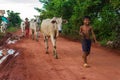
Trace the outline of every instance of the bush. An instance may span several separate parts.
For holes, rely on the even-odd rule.
[[[18,29],[18,27],[8,27],[7,30],[7,32],[16,32]]]

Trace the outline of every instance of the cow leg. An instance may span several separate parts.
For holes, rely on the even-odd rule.
[[[7,27],[5,26],[4,31],[6,34],[6,31]]]
[[[3,28],[3,33],[5,33],[5,28]]]
[[[48,47],[49,49],[48,44],[48,37],[45,36],[44,39],[46,51],[46,54],[48,54]]]
[[[2,31],[2,25],[1,27],[1,33]]]
[[[55,37],[51,35],[51,39],[53,46],[53,54],[56,59],[58,59],[58,57],[56,49],[56,37]]]
[[[24,32],[22,27],[21,26],[22,37],[24,34]]]
[[[24,36],[24,32],[22,32],[22,36]]]
[[[38,41],[38,32],[36,32],[36,41]]]
[[[2,26],[0,26],[0,31],[1,29],[2,30]],[[2,31],[1,31],[1,32],[2,32]]]
[[[23,27],[23,35],[25,38],[25,27]]]
[[[6,23],[4,30],[5,34],[7,29],[7,25]]]
[[[22,36],[25,37],[25,30],[22,32]]]
[[[3,33],[5,33],[5,27],[3,27]]]
[[[3,26],[1,26],[1,31],[3,34]]]
[[[32,28],[32,38],[34,41],[34,30]]]
[[[25,32],[24,28],[21,28],[23,38],[25,36]]]

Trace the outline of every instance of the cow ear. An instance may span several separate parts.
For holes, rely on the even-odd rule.
[[[67,24],[65,23],[68,23],[68,21],[64,19],[63,22],[63,23]]]
[[[51,23],[53,23],[53,24],[57,22],[54,20],[52,20]]]

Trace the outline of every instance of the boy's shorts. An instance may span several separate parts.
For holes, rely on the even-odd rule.
[[[89,54],[91,47],[91,40],[89,39],[83,39],[82,42],[82,48],[83,52],[88,53]]]

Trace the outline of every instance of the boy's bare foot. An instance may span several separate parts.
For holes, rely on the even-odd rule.
[[[90,67],[86,62],[83,66],[86,68],[89,68]]]

